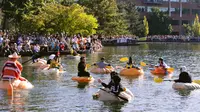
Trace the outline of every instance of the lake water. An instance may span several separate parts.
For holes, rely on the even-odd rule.
[[[138,78],[125,77],[121,76],[123,85],[131,90],[135,97],[132,101],[127,103],[108,102],[104,102],[97,100],[93,100],[92,95],[102,86],[95,80],[92,84],[82,87],[75,82],[70,78],[77,75],[77,66],[80,59],[69,59],[65,57],[67,56],[62,56],[62,64],[67,72],[56,76],[53,75],[49,76],[37,73],[37,69],[30,67],[27,63],[24,67],[23,76],[27,78],[35,87],[30,90],[19,90],[14,92],[13,99],[7,96],[5,90],[0,90],[0,111],[4,112],[9,111],[29,112],[27,111],[36,112],[98,112],[196,112],[200,111],[199,109],[200,99],[200,90],[196,90],[184,92],[177,91],[172,88],[173,82],[169,82],[155,83],[148,67],[143,67],[145,75]],[[101,57],[105,57],[107,62],[114,66],[125,66],[125,63],[120,62],[119,59],[123,57],[127,57],[132,56],[133,60],[138,64],[142,61],[146,63],[157,64],[159,57],[163,57],[166,63],[175,69],[175,71],[172,78],[177,78],[179,74],[179,68],[182,66],[186,66],[193,79],[200,79],[200,44],[194,43],[142,43],[141,45],[137,46],[104,47],[101,51],[93,54],[89,54],[85,55],[87,63],[92,64],[100,60]],[[104,82],[108,82],[110,77],[109,75],[101,75],[91,74],[96,79],[101,78]],[[24,57],[19,61],[23,62],[31,58],[29,57]],[[7,58],[0,58],[0,64],[2,65]],[[118,72],[121,70],[117,70]]]

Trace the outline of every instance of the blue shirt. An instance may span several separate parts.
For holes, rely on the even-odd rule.
[[[101,62],[97,63],[97,64],[99,68],[105,68],[108,64],[104,62]]]

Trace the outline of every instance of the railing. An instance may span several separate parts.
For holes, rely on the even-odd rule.
[[[144,0],[144,3],[151,4],[162,4],[163,2],[163,0]]]

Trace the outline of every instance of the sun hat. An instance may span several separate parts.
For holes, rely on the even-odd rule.
[[[54,58],[56,55],[55,54],[51,54],[49,57],[49,59],[54,59]]]
[[[15,59],[22,57],[15,52],[13,54],[8,56],[10,58],[17,58]]]

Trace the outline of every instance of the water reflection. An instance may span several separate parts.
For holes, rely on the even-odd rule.
[[[0,91],[0,92],[2,96],[0,98],[2,98],[1,101],[3,104],[1,104],[1,108],[0,109],[4,109],[6,111],[10,111],[25,112],[26,110],[25,105],[27,104],[29,91],[27,89],[26,91],[22,90],[15,90],[13,96],[8,96],[6,92],[7,91]]]
[[[175,90],[175,92],[181,96],[189,96],[190,94],[193,90]]]
[[[145,74],[141,76],[137,77],[129,77],[121,76],[122,80],[121,79],[122,85],[132,91],[135,97],[133,101],[128,103],[112,102],[104,102],[92,99],[92,95],[97,91],[99,87],[103,87],[96,81],[91,85],[97,85],[97,87],[93,87],[89,84],[79,84],[71,80],[72,76],[77,76],[77,66],[80,60],[74,59],[62,58],[62,64],[67,72],[63,74],[58,75],[46,75],[39,73],[34,72],[38,69],[32,67],[28,67],[28,63],[24,67],[23,76],[27,78],[35,87],[29,92],[24,95],[24,91],[18,92],[12,99],[7,97],[5,91],[0,91],[0,111],[43,111],[47,112],[54,111],[84,111],[88,112],[89,111],[96,112],[100,111],[105,112],[122,112],[120,111],[128,112],[140,111],[139,112],[147,111],[156,112],[154,111],[165,112],[184,111],[185,109],[188,111],[193,111],[193,105],[199,104],[199,96],[200,92],[186,91],[175,91],[172,87],[172,83],[168,82],[163,82],[159,84],[155,83],[153,79],[154,77],[150,72],[147,66],[143,68]],[[87,63],[92,64],[99,61],[101,57],[105,57],[105,61],[109,63],[114,66],[125,66],[126,63],[119,62],[119,58],[132,56],[133,60],[138,64],[142,61],[149,63],[156,64],[159,57],[163,57],[168,65],[176,70],[172,73],[173,78],[178,77],[179,71],[180,66],[186,66],[191,75],[193,79],[200,79],[200,62],[199,64],[200,56],[200,44],[192,43],[143,43],[138,46],[104,47],[101,53],[97,52],[91,55],[89,54],[85,54]],[[101,78],[105,82],[109,82],[110,78],[110,75],[102,75],[90,74],[96,79]],[[19,61],[23,62],[31,58],[29,57],[24,57]],[[0,65],[2,66],[3,62],[8,58],[0,58]],[[165,76],[164,79],[168,79],[168,76]],[[117,72],[121,72],[118,69]],[[195,109],[198,109],[197,105]]]
[[[78,83],[77,88],[82,89],[83,89],[87,86],[89,86],[89,83]]]
[[[110,112],[121,112],[121,108],[125,105],[125,102],[118,102],[114,101],[116,102],[106,101],[108,102],[103,102],[104,106],[107,107]]]

